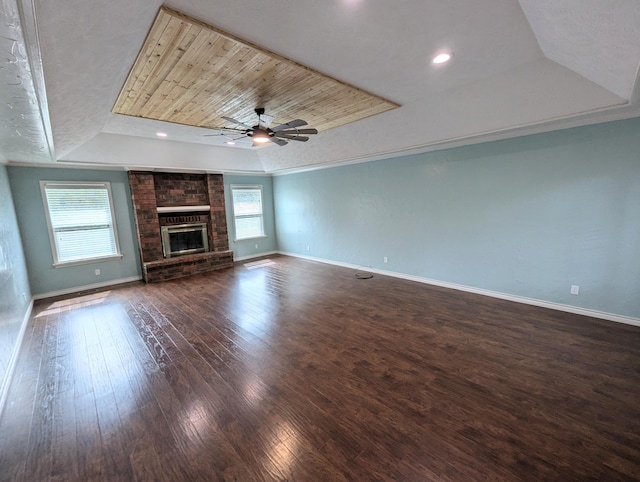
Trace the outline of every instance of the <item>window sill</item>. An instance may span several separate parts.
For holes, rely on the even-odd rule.
[[[235,238],[234,241],[235,242],[251,241],[251,240],[268,238],[268,236],[266,235],[261,235],[259,236],[249,237],[245,238],[241,238],[239,239]]]
[[[123,259],[123,254],[114,255],[105,257],[94,258],[74,261],[55,263],[53,265],[54,268],[62,268],[80,265],[87,264],[97,263],[102,262]]]

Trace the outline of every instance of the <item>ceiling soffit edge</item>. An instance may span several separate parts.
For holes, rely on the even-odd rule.
[[[509,128],[475,134],[419,145],[409,146],[405,148],[372,153],[347,159],[342,159],[324,163],[309,164],[271,169],[264,171],[273,176],[281,176],[325,169],[409,156],[505,140],[593,125],[626,120],[640,118],[640,100],[633,103],[630,102],[615,106],[584,112],[576,115]]]

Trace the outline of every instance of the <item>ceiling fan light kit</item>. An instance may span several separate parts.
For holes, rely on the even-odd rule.
[[[270,139],[269,134],[265,131],[260,130],[256,130],[251,133],[246,134],[251,137],[252,137],[253,141],[257,143],[265,143],[270,141]]]

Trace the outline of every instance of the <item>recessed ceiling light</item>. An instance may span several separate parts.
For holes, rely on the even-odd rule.
[[[435,56],[432,61],[435,64],[439,64],[444,63],[450,60],[453,54],[444,52]]]
[[[226,144],[231,145],[235,145],[235,141],[229,140],[231,141],[227,141]]]
[[[164,132],[156,132],[156,136],[161,137],[163,138],[168,136],[168,134]]]

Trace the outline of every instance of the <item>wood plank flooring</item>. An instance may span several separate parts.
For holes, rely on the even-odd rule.
[[[109,290],[36,303],[0,425],[0,481],[150,480],[155,481],[283,481],[640,480],[640,328],[633,327],[375,275],[372,279],[356,279],[352,270],[276,255],[270,265],[249,269],[240,264],[231,269],[158,284],[135,283]]]

